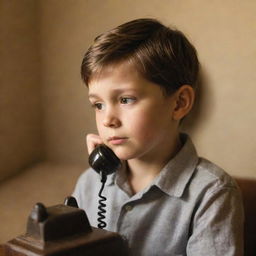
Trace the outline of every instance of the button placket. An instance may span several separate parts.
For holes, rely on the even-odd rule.
[[[126,225],[129,221],[128,222],[127,217],[129,220],[129,216],[128,218],[127,213],[131,211],[133,208],[133,207],[130,203],[126,203],[122,206],[117,223],[117,230],[118,232],[122,230],[124,230],[128,227]]]

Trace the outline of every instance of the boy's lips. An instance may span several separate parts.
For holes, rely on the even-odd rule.
[[[109,137],[108,140],[109,143],[113,145],[118,145],[122,144],[127,141],[128,138],[126,137],[122,137],[112,136],[114,137]]]

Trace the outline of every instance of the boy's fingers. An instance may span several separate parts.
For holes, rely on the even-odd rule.
[[[91,153],[97,145],[102,144],[103,144],[103,142],[101,138],[100,139],[99,135],[93,134],[89,134],[86,136],[86,140],[88,152],[90,155]]]

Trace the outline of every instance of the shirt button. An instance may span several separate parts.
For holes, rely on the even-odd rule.
[[[126,211],[130,211],[134,208],[130,205],[126,205],[125,208]]]

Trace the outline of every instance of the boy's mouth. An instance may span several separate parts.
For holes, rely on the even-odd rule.
[[[114,137],[109,137],[108,140],[109,143],[113,145],[118,145],[122,144],[126,142],[128,138],[126,137],[122,137],[112,136]]]

